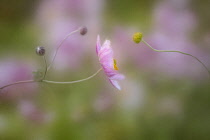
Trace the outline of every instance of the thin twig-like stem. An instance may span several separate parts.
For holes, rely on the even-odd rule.
[[[48,72],[49,70],[52,66],[57,55],[57,53],[59,49],[67,38],[73,34],[81,30],[80,29],[80,28],[70,33],[65,37],[57,48],[56,47],[55,53],[52,60],[47,69]]]
[[[41,82],[49,83],[58,84],[70,84],[82,82],[90,79],[97,75],[102,69],[101,67],[97,72],[90,76],[86,78],[79,80],[74,81],[64,82],[51,81],[42,79],[41,81],[28,80],[24,81],[20,81],[9,84],[2,87],[0,87],[0,90],[7,87],[14,85],[26,83],[30,83]]]
[[[80,31],[81,27],[76,30],[72,32],[67,35],[66,36],[61,42],[59,46],[56,48],[55,53],[51,62],[48,67],[47,62],[45,56],[43,56],[44,63],[45,67],[45,70],[43,76],[40,81],[30,80],[23,81],[19,81],[6,85],[2,87],[0,87],[0,91],[1,90],[4,88],[14,85],[26,83],[42,82],[48,83],[61,84],[69,84],[82,82],[90,79],[97,75],[102,69],[102,68],[97,71],[97,72],[90,76],[86,78],[79,80],[67,82],[61,82],[53,81],[45,80],[46,75],[48,71],[49,71],[52,66],[57,55],[59,49],[67,38],[73,34],[79,31]]]
[[[155,49],[144,40],[142,38],[142,42],[146,44],[148,47],[154,51],[159,52],[174,52],[179,53],[190,56],[197,60],[197,61],[203,65],[203,66],[207,71],[209,75],[210,78],[210,72],[203,62],[196,57],[190,54],[179,51],[167,50],[159,50]]]
[[[38,81],[31,80],[27,80],[25,81],[20,81],[9,84],[2,87],[0,87],[0,90],[7,87],[14,85],[26,83],[33,83]]]
[[[46,78],[45,77],[47,73],[47,67],[48,69],[47,62],[45,56],[43,56],[44,63],[45,67],[44,76],[43,74],[42,80]]]
[[[55,81],[43,80],[42,81],[47,83],[58,84],[70,84],[82,82],[90,79],[97,75],[102,69],[101,67],[97,72],[90,76],[86,78],[80,80],[65,82],[59,82]]]

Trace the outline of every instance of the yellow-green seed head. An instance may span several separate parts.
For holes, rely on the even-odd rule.
[[[138,44],[139,43],[140,43],[143,37],[143,34],[139,32],[138,32],[134,34],[133,37],[133,41]]]

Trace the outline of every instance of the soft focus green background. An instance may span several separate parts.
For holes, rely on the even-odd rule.
[[[82,57],[76,61],[78,67],[67,66],[67,70],[59,69],[53,70],[48,73],[47,79],[56,79],[60,81],[76,80],[88,76],[96,71],[100,67],[95,51],[96,35],[100,33],[102,41],[107,38],[113,42],[113,47],[119,60],[118,64],[121,72],[126,76],[125,80],[121,82],[122,91],[118,91],[112,87],[103,73],[86,82],[70,85],[55,85],[40,83],[27,88],[19,86],[10,87],[14,90],[5,90],[0,96],[0,140],[116,140],[208,140],[210,136],[210,87],[208,73],[195,61],[189,59],[189,63],[184,64],[187,71],[193,71],[196,76],[185,76],[185,73],[180,76],[175,75],[154,68],[150,62],[154,62],[153,53],[144,54],[140,53],[143,48],[140,43],[139,45],[132,44],[132,33],[138,31],[142,31],[148,39],[153,33],[153,29],[155,26],[155,8],[160,5],[169,1],[139,0],[102,0],[93,2],[89,5],[83,1],[78,1],[81,5],[88,6],[90,10],[98,6],[100,13],[96,11],[86,16],[84,11],[80,16],[80,9],[76,9],[77,14],[72,13],[62,13],[67,17],[71,15],[70,21],[76,19],[76,27],[82,26],[83,21],[87,20],[88,25],[92,23],[90,18],[97,20],[89,30],[88,34],[84,37],[76,36],[81,43],[85,39],[87,44],[82,44],[85,51],[78,51]],[[30,74],[38,69],[42,69],[43,65],[42,59],[34,53],[36,46],[41,45],[46,46],[49,61],[53,49],[57,44],[51,43],[45,34],[53,35],[48,30],[44,30],[43,21],[50,25],[54,15],[59,22],[59,10],[52,6],[52,14],[50,18],[44,16],[40,19],[40,8],[45,1],[39,0],[35,1],[29,0],[10,0],[12,1],[1,0],[0,9],[0,73],[1,77],[0,82],[3,83],[15,68],[11,67],[3,71],[3,68],[11,65],[8,62],[18,63],[16,67],[28,67],[29,76],[21,79],[22,71],[16,72],[12,75],[18,75],[20,80],[31,78]],[[187,4],[182,10],[186,8],[196,17],[196,24],[191,32],[185,35],[200,52],[205,52],[205,56],[201,53],[197,54],[200,59],[210,68],[210,63],[209,59],[210,51],[210,35],[209,22],[210,24],[209,8],[210,2],[207,0],[203,1],[193,0],[184,0]],[[172,5],[177,2],[183,2],[180,0],[171,0]],[[116,41],[119,36],[124,34],[125,38]],[[197,66],[199,71],[193,70],[192,64]],[[88,17],[95,14],[99,17]],[[178,65],[174,67],[183,67]],[[139,53],[131,53],[139,51]],[[167,70],[171,71],[173,68]]]

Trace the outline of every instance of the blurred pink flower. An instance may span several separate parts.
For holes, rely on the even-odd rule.
[[[86,43],[85,37],[83,37],[78,33],[69,37],[63,44],[59,50],[55,60],[55,69],[60,70],[71,68],[72,69],[77,68],[80,66],[82,58],[83,58],[83,54],[85,50],[85,41]],[[59,46],[54,44],[60,44],[60,43],[64,38],[66,35],[75,30],[78,28],[74,22],[67,19],[64,20],[59,20],[55,22],[50,24],[49,30],[50,34],[45,37],[48,37],[50,41],[51,39],[50,44],[53,46],[57,47]],[[54,52],[52,50],[51,57],[55,56],[54,55]]]
[[[184,3],[180,1],[175,1],[171,0],[173,1],[161,2],[155,9],[154,15],[155,17],[155,23],[153,31],[149,37],[145,39],[150,43],[148,44],[152,45],[155,49],[164,50],[175,50],[180,51],[191,54],[197,57],[202,61],[208,66],[207,59],[208,53],[203,52],[199,47],[194,44],[196,43],[191,40],[189,35],[191,34],[196,26],[196,19],[194,15],[187,7],[187,2]],[[199,78],[203,78],[207,74],[201,65],[191,57],[187,56],[177,53],[157,53],[157,56],[155,60],[155,66],[154,64],[155,69],[170,75],[170,76],[182,78],[184,77]]]
[[[2,61],[1,59],[0,64],[0,87],[4,86],[11,83],[24,80],[29,80],[33,79],[32,73],[32,69],[30,66],[23,62],[12,60],[13,61],[9,60]],[[13,99],[17,100],[19,96],[20,97],[24,95],[30,96],[31,95],[36,91],[36,83],[27,83],[23,84],[13,85],[5,88],[0,91],[0,98],[3,99]]]
[[[168,35],[177,37],[177,36],[181,37],[185,37],[195,28],[196,24],[196,20],[194,14],[188,9],[186,4],[181,3],[174,1],[168,1],[166,2],[162,2],[155,8],[154,12],[154,16],[155,20],[154,19],[155,25],[154,23],[155,29],[153,30],[162,31],[163,31],[168,34]],[[186,0],[182,0],[184,1]]]
[[[22,114],[24,118],[30,121],[37,123],[37,122],[40,123],[44,122],[47,118],[47,115],[45,114],[44,113],[41,109],[36,106],[33,102],[25,100],[22,100],[19,105],[19,110],[21,114],[21,116]]]
[[[157,53],[158,56],[155,61],[155,66],[154,64],[155,69],[171,76],[178,78],[190,77],[193,78],[203,78],[208,74],[202,66],[202,65],[195,60],[191,57],[182,54],[176,53],[166,53],[162,52],[164,53]],[[148,39],[151,45],[155,48],[161,50],[176,50],[191,54],[197,57],[203,62],[206,64],[208,64],[207,60],[208,53],[203,52],[201,49],[196,47],[189,39],[185,38],[174,37],[174,38],[162,32],[156,33],[158,32],[152,34]]]
[[[92,45],[95,40],[95,36],[100,28],[102,24],[98,23],[101,22],[101,13],[104,0],[50,0],[52,1],[47,0],[43,0],[40,5],[37,11],[37,21],[43,30],[42,34],[45,42],[50,46],[57,47],[66,35],[84,25],[88,27],[88,35],[83,37],[78,33],[75,34],[68,38],[62,46],[58,53],[55,60],[54,67],[58,70],[65,70],[69,68],[75,70],[82,66],[82,60],[85,56],[83,52],[92,50],[87,47]],[[53,57],[53,50],[51,54]]]
[[[112,94],[113,91],[111,91],[111,92],[106,89],[102,89],[104,90],[98,94],[97,95],[95,101],[93,103],[93,109],[98,113],[102,113],[107,111],[113,108],[113,107],[116,102],[116,97],[115,95],[117,94]]]
[[[154,14],[154,21],[152,29],[150,34],[145,35],[144,39],[153,47],[160,50],[175,50],[184,52],[189,53],[197,57],[204,63],[209,67],[210,66],[209,59],[209,52],[204,52],[201,46],[196,46],[195,42],[189,38],[192,34],[194,29],[195,29],[197,22],[193,12],[191,12],[187,6],[187,2],[183,2],[186,0],[170,0],[168,1],[161,2],[155,7]],[[120,58],[122,62],[133,63],[133,65],[139,67],[141,71],[138,72],[151,72],[157,74],[161,74],[175,78],[186,78],[186,77],[203,79],[207,74],[205,70],[200,63],[191,57],[182,54],[176,53],[155,52],[149,49],[146,45],[142,43],[138,44],[134,44],[131,39],[132,34],[138,29],[122,27],[117,27],[114,34],[114,45],[118,46],[118,50],[115,54]]]
[[[113,46],[118,46],[116,51],[115,54],[120,60],[124,65],[131,63],[135,66],[140,67],[142,72],[144,70],[142,69],[147,69],[154,66],[154,63],[157,56],[156,55],[157,53],[152,51],[145,46],[147,45],[141,44],[134,44],[131,38],[132,35],[137,29],[128,28],[124,27],[116,27],[114,32],[113,39]]]
[[[113,57],[113,51],[111,47],[110,41],[108,40],[107,39],[101,47],[100,41],[100,37],[98,34],[96,48],[96,52],[99,58],[99,60],[103,69],[109,80],[112,85],[119,90],[121,90],[121,88],[118,82],[118,80],[122,80],[124,79],[124,75],[121,74],[117,71],[118,69],[116,62],[116,61]]]

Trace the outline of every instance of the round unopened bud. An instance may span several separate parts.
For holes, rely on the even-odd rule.
[[[143,35],[142,33],[138,32],[134,34],[133,37],[133,41],[138,44],[139,43],[142,41]]]
[[[80,28],[80,33],[81,35],[85,35],[86,34],[88,30],[87,27],[84,26]]]
[[[40,56],[46,55],[45,54],[45,48],[41,46],[38,46],[36,49],[36,54]]]

